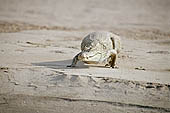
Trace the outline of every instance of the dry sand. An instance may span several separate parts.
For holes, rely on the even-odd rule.
[[[170,112],[170,12],[170,0],[104,0],[45,0],[0,0],[0,113],[71,113],[137,113],[142,112],[151,113]],[[80,44],[83,37],[90,32],[103,30],[115,33],[121,36],[122,40],[122,50],[117,60],[119,69],[114,69],[93,65],[87,65],[80,62],[76,68],[67,68],[66,66],[71,63],[72,58],[80,51]]]

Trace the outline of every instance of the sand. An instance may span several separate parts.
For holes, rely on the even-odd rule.
[[[169,13],[170,7],[170,0],[127,0],[109,0],[105,1],[99,0],[65,0],[61,1],[57,0],[48,0],[44,1],[40,0],[14,0],[0,0],[0,113],[38,113],[36,112],[45,113],[47,112],[52,113],[80,113],[120,113],[128,112],[130,113],[143,112],[150,113],[154,112],[159,113],[170,112],[170,25],[170,17]],[[117,60],[118,69],[107,68],[99,65],[89,65],[79,62],[76,68],[71,68],[65,67],[71,63],[72,59],[80,50],[81,41],[85,35],[94,31],[110,31],[120,36],[122,40],[122,50]]]

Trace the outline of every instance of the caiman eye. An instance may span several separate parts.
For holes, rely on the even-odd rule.
[[[85,47],[86,50],[90,49],[90,47],[86,46]]]
[[[90,52],[91,49],[88,49],[85,51]]]

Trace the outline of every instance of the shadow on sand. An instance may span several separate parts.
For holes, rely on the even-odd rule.
[[[71,64],[72,60],[73,59],[68,59],[70,60],[66,60],[56,61],[46,62],[32,63],[32,65],[37,66],[44,66],[48,68],[57,69],[77,69],[88,68],[90,67],[86,65],[85,66],[83,62],[78,62],[76,66],[76,67],[71,68],[73,67],[66,67]]]

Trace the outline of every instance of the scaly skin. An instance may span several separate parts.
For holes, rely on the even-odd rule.
[[[78,61],[82,61],[86,63],[96,64],[97,63],[106,65],[104,66],[109,66],[113,68],[117,68],[116,63],[117,55],[120,51],[120,37],[116,35],[109,32],[95,32],[91,33],[84,38],[81,44],[81,52],[76,55],[73,59],[72,64],[66,67],[75,67]]]

